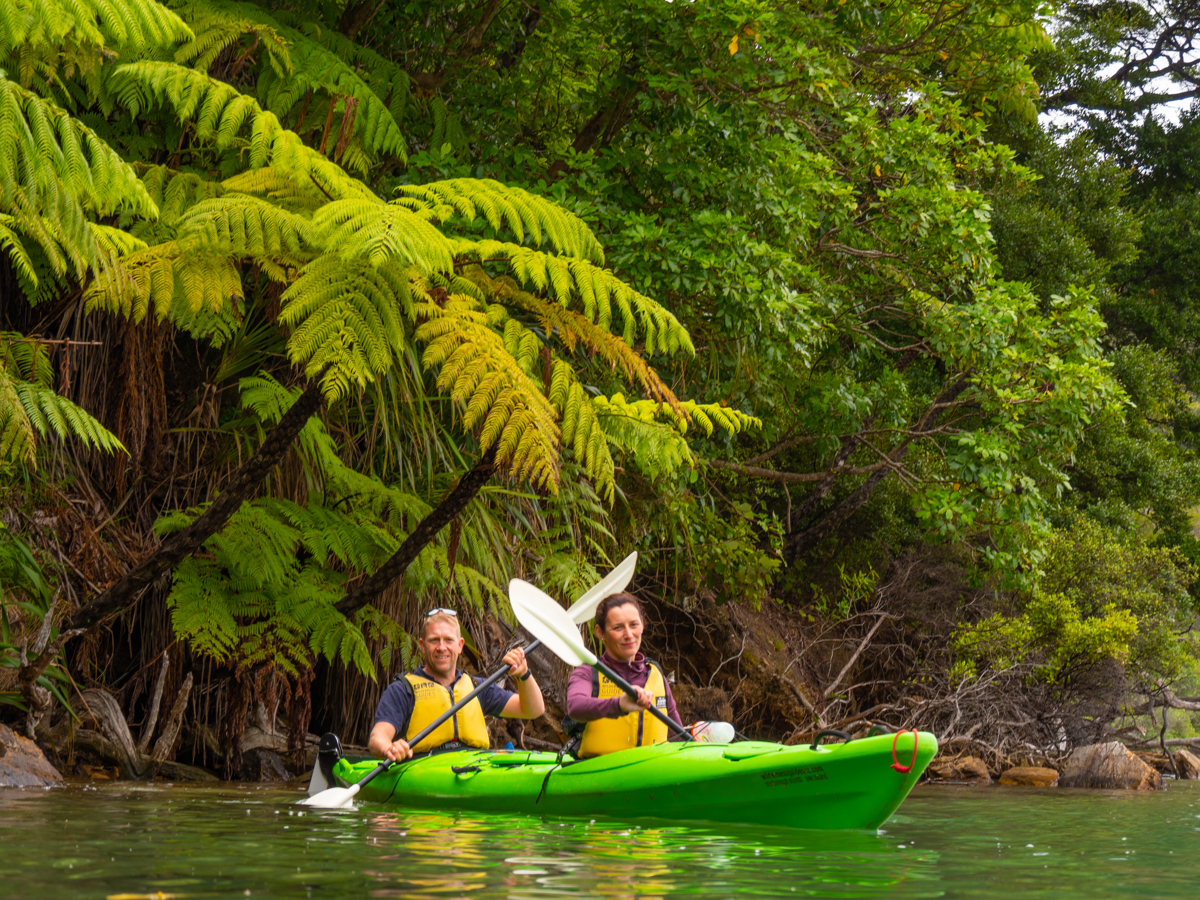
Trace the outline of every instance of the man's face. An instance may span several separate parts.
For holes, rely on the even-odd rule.
[[[426,626],[425,632],[419,643],[426,668],[430,673],[440,678],[447,678],[453,675],[457,668],[457,662],[462,652],[465,642],[453,625],[444,621],[436,621]]]

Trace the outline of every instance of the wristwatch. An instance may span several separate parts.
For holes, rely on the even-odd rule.
[[[518,680],[522,682],[527,681],[532,675],[531,669],[527,668],[526,672],[522,675],[518,676]]]

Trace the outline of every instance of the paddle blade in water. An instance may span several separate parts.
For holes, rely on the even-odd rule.
[[[509,597],[515,616],[524,628],[550,650],[571,666],[593,664],[597,658],[584,646],[576,624],[566,610],[538,588],[520,579],[513,579],[509,585]]]
[[[343,808],[348,806],[358,792],[360,786],[356,784],[348,788],[335,787],[326,790],[300,801],[297,805],[305,805],[318,808],[331,809]]]
[[[581,624],[594,617],[596,608],[602,599],[624,590],[633,576],[637,561],[637,552],[635,551],[622,560],[610,573],[576,601],[566,612],[575,623]]]

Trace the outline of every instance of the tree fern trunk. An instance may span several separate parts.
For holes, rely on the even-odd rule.
[[[440,530],[456,518],[489,480],[495,470],[496,451],[494,447],[486,451],[474,467],[463,476],[453,490],[419,522],[400,547],[373,575],[351,590],[337,604],[337,610],[348,616],[362,608],[400,577],[415,558],[436,536]]]
[[[219,530],[261,483],[267,474],[284,456],[308,420],[323,404],[320,379],[313,379],[271,432],[255,454],[239,466],[215,502],[187,528],[171,536],[150,556],[111,586],[88,601],[65,622],[62,629],[88,629],[132,604],[140,592],[164,573],[200,548],[207,539]]]

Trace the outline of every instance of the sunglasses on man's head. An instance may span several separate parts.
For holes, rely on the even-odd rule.
[[[428,618],[438,614],[445,614],[450,616],[457,617],[457,613],[454,609],[440,608],[435,608],[426,612],[424,617]]]

